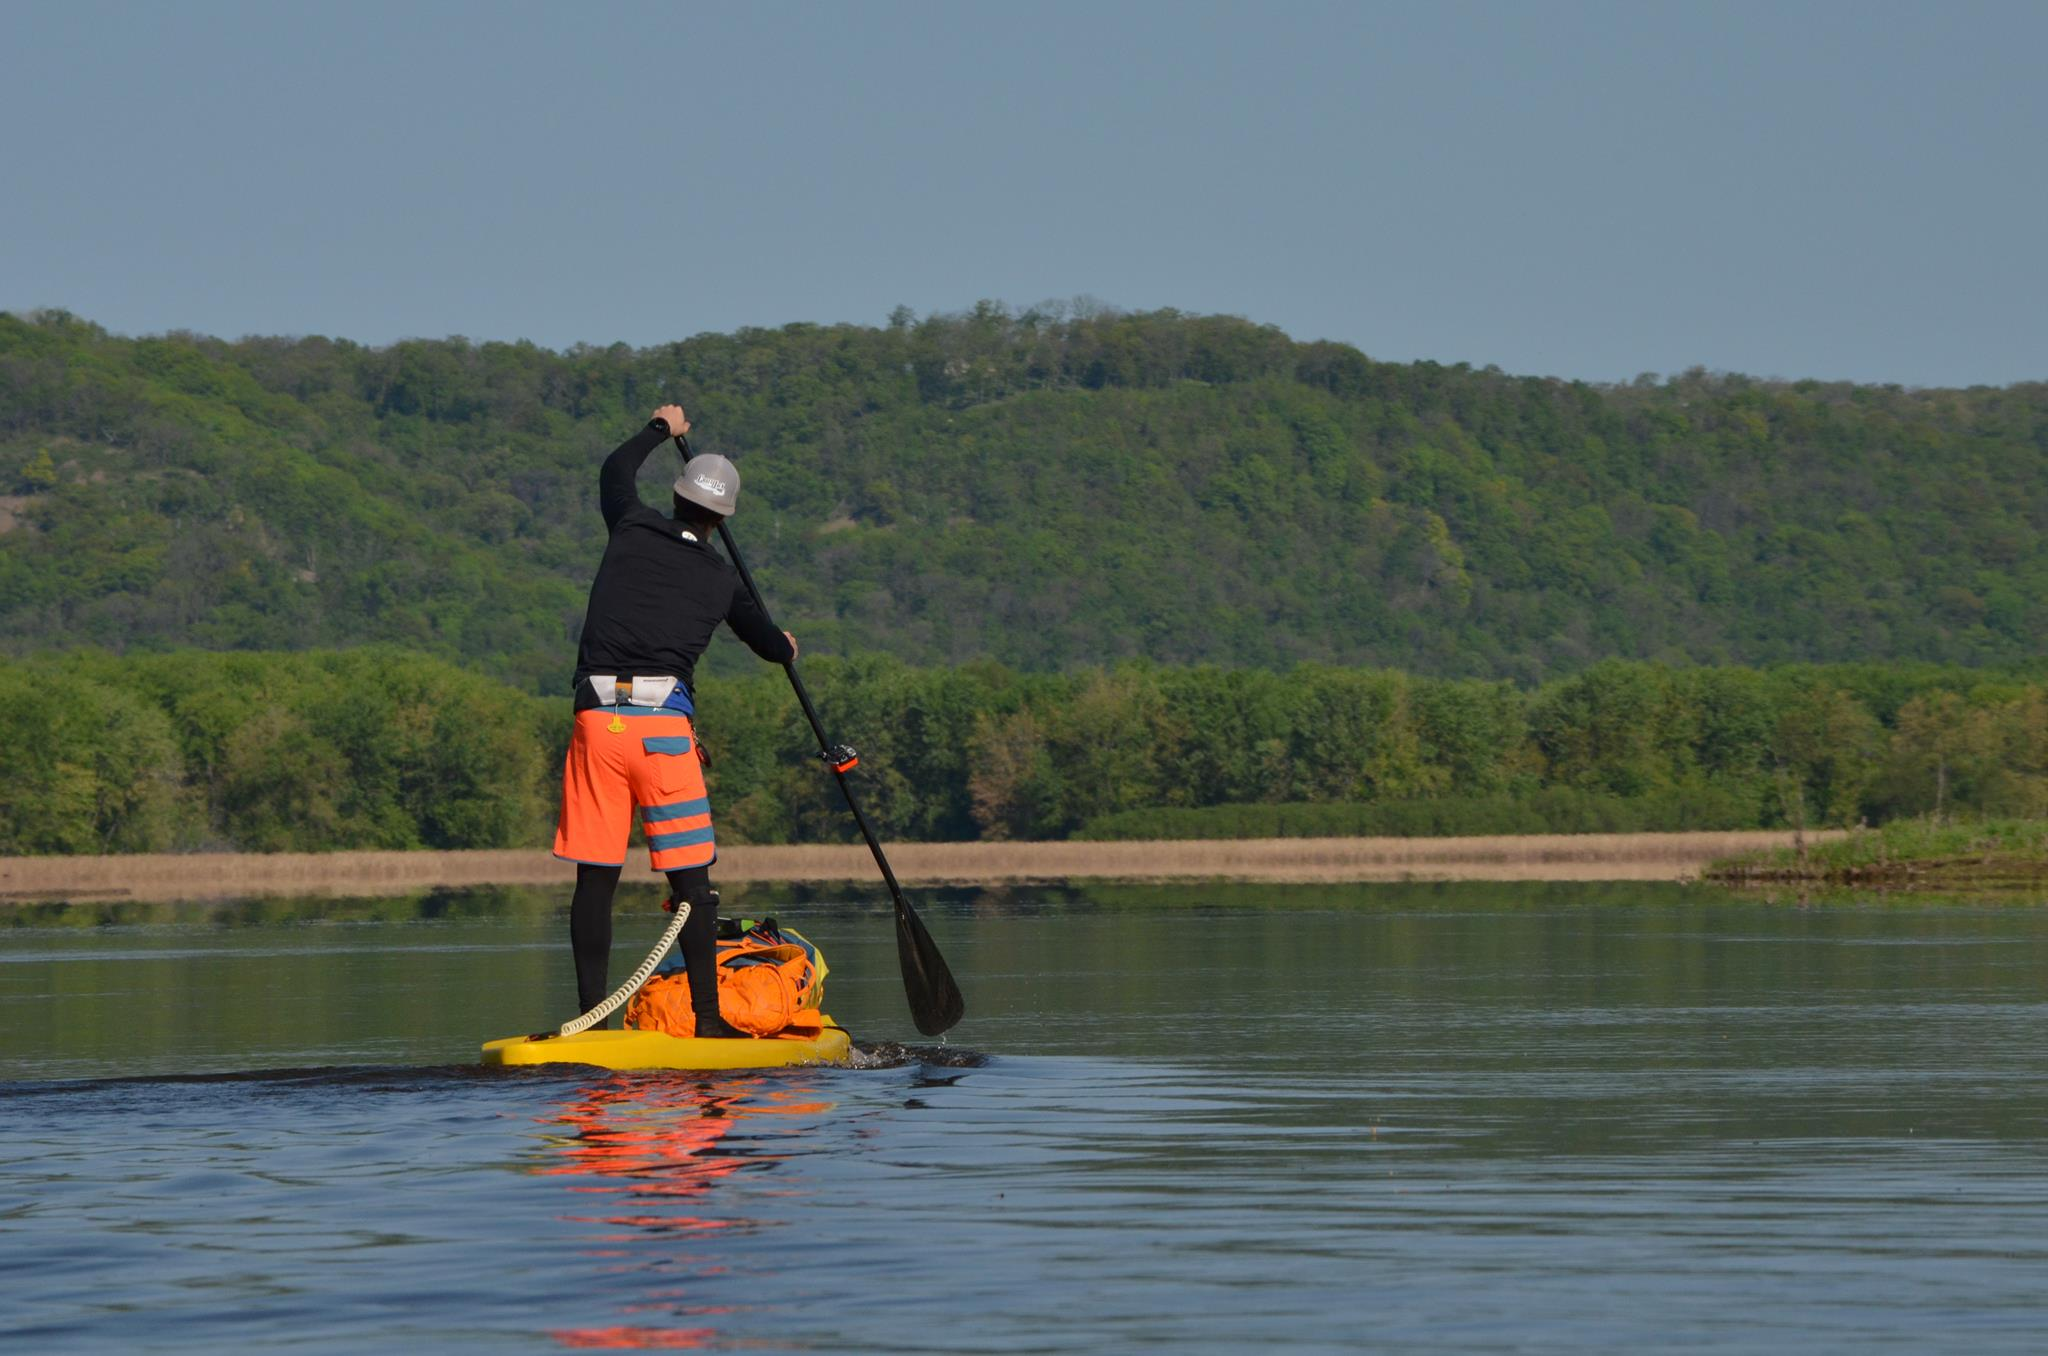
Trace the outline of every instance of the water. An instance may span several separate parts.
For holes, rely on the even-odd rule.
[[[940,1048],[915,1036],[904,1011],[887,912],[870,899],[758,893],[733,902],[802,925],[833,960],[829,1007],[888,1067],[713,1076],[478,1069],[476,1043],[560,1019],[569,981],[559,899],[519,891],[388,901],[72,909],[21,905],[0,916],[0,1348],[28,1351],[690,1348],[848,1351],[1291,1350],[2037,1350],[2048,1332],[2048,912],[2030,907],[1872,902],[1801,908],[1672,887],[1383,886],[935,893],[916,897],[968,994],[970,1017]],[[619,919],[618,973],[659,933],[652,894],[634,894]]]

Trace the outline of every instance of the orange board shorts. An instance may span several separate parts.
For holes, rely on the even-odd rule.
[[[640,810],[655,872],[710,865],[717,855],[702,765],[689,717],[671,710],[625,706],[577,712],[565,763],[561,805],[553,851],[557,858],[594,865],[623,866],[635,807]]]

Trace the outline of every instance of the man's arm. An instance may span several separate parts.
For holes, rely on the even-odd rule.
[[[778,664],[787,664],[796,658],[797,647],[793,637],[787,632],[777,630],[769,618],[744,587],[736,588],[726,619],[728,627],[763,660]]]
[[[600,506],[608,530],[616,527],[620,519],[631,509],[644,506],[636,488],[637,473],[648,455],[665,440],[688,431],[689,424],[680,406],[666,405],[657,410],[646,426],[612,452],[603,463],[600,474]]]

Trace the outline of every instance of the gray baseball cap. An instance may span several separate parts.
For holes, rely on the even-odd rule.
[[[681,498],[723,516],[730,516],[735,510],[740,481],[737,470],[729,460],[716,454],[701,454],[691,458],[684,467],[682,476],[674,482],[674,491]]]

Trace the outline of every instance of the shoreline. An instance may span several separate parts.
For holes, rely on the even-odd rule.
[[[1336,883],[1423,881],[1692,881],[1713,861],[1794,844],[1790,830],[1471,837],[1200,840],[1153,842],[902,843],[885,845],[899,882],[914,886],[1040,884],[1070,881]],[[0,908],[9,903],[207,900],[273,895],[375,896],[438,888],[525,885],[570,889],[574,870],[543,849],[255,854],[227,853],[0,858]],[[714,876],[723,884],[881,882],[864,845],[736,845],[721,852]],[[636,847],[627,860],[626,877],[649,874],[645,849]],[[1808,833],[1810,843],[1838,835]]]
[[[1742,889],[1765,889],[1784,886],[1802,886],[1819,888],[1930,891],[1990,891],[2021,890],[2048,885],[2048,863],[2036,858],[2011,856],[1990,858],[1941,858],[1876,866],[1824,867],[1735,867],[1704,874],[1707,883]]]
[[[1738,861],[1721,865],[1702,874],[1703,881],[1728,888],[1752,890],[1791,886],[1837,889],[2000,891],[2033,889],[2048,885],[2048,860],[2032,854],[1992,853],[1963,856],[1942,856],[1874,863],[1845,864],[1824,862],[1784,863]]]
[[[1932,818],[1894,821],[1876,829],[1859,829],[1807,851],[1778,850],[1745,854],[1712,866],[1703,875],[1712,883],[1739,888],[1806,887],[1978,891],[2029,890],[2048,884],[2048,821],[2035,819],[1940,820]]]

